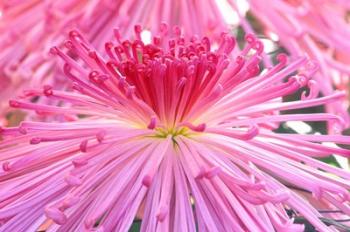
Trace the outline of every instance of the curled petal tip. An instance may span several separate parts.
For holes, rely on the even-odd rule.
[[[304,91],[301,96],[301,99],[304,100],[308,100],[313,99],[317,97],[319,93],[319,86],[316,81],[312,80],[310,80],[309,82],[308,80],[309,93],[307,96],[305,91]]]
[[[245,39],[247,42],[252,44],[253,43],[256,41],[256,38],[254,34],[248,33],[245,37]]]
[[[48,85],[46,85],[43,87],[43,91],[44,95],[48,97],[49,96],[53,95],[53,93],[52,86]]]
[[[256,53],[261,54],[264,50],[264,46],[262,42],[258,40],[256,41],[255,42],[253,48],[258,52]]]
[[[281,54],[278,54],[276,58],[277,58],[277,59],[280,63],[285,64],[288,62],[288,58],[287,54],[283,53],[279,53]]]
[[[156,127],[157,119],[154,115],[153,118],[152,116],[150,122],[147,127],[147,128],[152,130]]]
[[[2,163],[2,169],[6,172],[10,171],[11,170],[10,165],[11,164],[7,161],[6,161]]]
[[[13,108],[19,108],[21,104],[20,103],[19,101],[13,100],[9,100],[9,106]]]
[[[216,176],[221,172],[221,168],[217,166],[214,166],[216,167],[212,167],[209,171],[206,172],[205,177],[209,179],[210,179]]]
[[[72,195],[68,195],[63,201],[62,203],[63,207],[68,208],[69,208],[75,205],[80,201],[80,197],[79,197]]]
[[[141,33],[142,32],[142,28],[141,25],[138,24],[134,26],[134,31],[137,33]]]
[[[71,40],[67,40],[64,42],[64,46],[68,49],[72,49],[74,46]]]
[[[168,207],[162,206],[161,206],[157,215],[157,220],[161,222],[165,220],[165,219],[168,214]]]
[[[51,53],[49,54],[56,55],[60,52],[59,51],[58,48],[55,46],[51,48],[50,48],[49,52]]]
[[[20,125],[18,128],[18,131],[22,134],[24,135],[28,133],[26,132],[28,132],[26,128]],[[1,130],[0,132],[1,134]]]
[[[46,207],[45,211],[45,215],[49,218],[53,220],[56,224],[62,225],[66,223],[67,222],[67,218],[65,214],[60,210],[58,208],[52,207]]]
[[[207,173],[204,167],[201,167],[199,172],[195,178],[195,179],[199,179],[198,180],[203,178],[206,174]]]
[[[206,128],[206,124],[204,123],[200,124],[196,126],[191,123],[187,122],[183,123],[181,123],[180,126],[185,126],[192,130],[192,131],[199,132],[204,132]]]
[[[64,179],[67,183],[68,185],[73,187],[74,186],[78,186],[82,184],[82,180],[79,178],[73,175],[69,174],[67,175],[66,175]]]
[[[80,157],[81,158],[75,158],[72,162],[75,167],[80,167],[85,165],[88,164],[88,160],[84,158]]]
[[[30,144],[34,144],[33,145],[41,143],[42,139],[38,137],[34,137],[36,138],[32,138],[30,141]]]
[[[103,143],[102,142],[106,135],[106,131],[103,130],[101,131],[100,132],[96,134],[96,138],[99,143]]]
[[[82,152],[86,152],[87,150],[88,140],[83,140],[85,141],[82,141],[80,145],[80,149]]]
[[[148,175],[147,175],[143,178],[142,183],[143,185],[149,188],[150,187],[152,182],[152,178]]]

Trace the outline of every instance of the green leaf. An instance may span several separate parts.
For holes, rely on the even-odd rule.
[[[129,232],[139,232],[141,227],[141,220],[135,220],[132,225],[130,229],[129,228]]]

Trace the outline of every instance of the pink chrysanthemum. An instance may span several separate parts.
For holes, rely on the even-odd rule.
[[[280,44],[288,50],[292,57],[295,57],[306,54],[313,59],[317,60],[320,66],[320,71],[313,76],[317,82],[323,95],[329,95],[336,89],[349,91],[350,81],[350,61],[350,45],[348,41],[350,37],[350,25],[349,20],[350,2],[346,0],[336,0],[332,1],[324,0],[289,0],[279,1],[271,0],[267,1],[255,0],[249,0],[250,6],[252,12],[259,22],[263,23],[266,35],[272,37],[277,36]],[[342,116],[347,122],[347,126],[349,126],[349,114],[347,110],[349,106],[349,100],[344,98],[344,101],[326,105],[327,112],[334,113]]]
[[[42,96],[59,102],[57,106],[33,103],[22,99],[9,101],[12,107],[33,110],[41,114],[55,114],[70,118],[72,122],[22,122],[19,127],[2,129],[3,140],[0,144],[0,161],[3,169],[0,173],[0,219],[2,231],[33,231],[39,228],[53,231],[127,231],[136,216],[142,219],[141,231],[196,231],[196,227],[201,231],[303,231],[303,225],[293,224],[293,218],[286,214],[288,210],[310,222],[320,231],[337,231],[337,227],[324,224],[321,218],[338,219],[340,215],[320,213],[315,204],[305,200],[311,197],[326,209],[339,210],[342,215],[350,215],[349,193],[350,173],[314,159],[334,154],[349,156],[350,151],[337,147],[325,146],[323,142],[349,144],[349,137],[338,135],[313,135],[279,134],[272,131],[279,123],[292,120],[313,121],[333,121],[340,126],[344,123],[341,118],[327,113],[313,114],[279,114],[279,112],[326,104],[343,98],[345,94],[340,92],[318,99],[316,84],[310,77],[316,70],[305,58],[298,58],[288,65],[285,55],[280,55],[278,65],[260,74],[259,65],[263,48],[262,43],[249,34],[246,39],[248,43],[239,54],[234,53],[235,39],[224,33],[217,49],[213,48],[208,38],[185,40],[177,29],[172,35],[163,24],[163,29],[151,44],[144,44],[140,37],[140,29],[136,30],[135,40],[122,41],[117,37],[118,44],[106,43],[106,56],[99,55],[77,31],[71,31],[65,44],[68,51],[55,47],[50,50],[65,62],[63,70],[68,80],[73,83],[75,92],[59,91],[48,85],[41,89],[26,90],[26,97]],[[304,95],[300,101],[282,102],[281,98],[295,92],[306,85],[310,88],[310,94]],[[70,59],[67,52],[76,56],[77,60]]]
[[[57,63],[48,56],[49,49],[54,44],[59,44],[67,32],[75,28],[82,32],[88,41],[92,43],[97,50],[103,49],[104,43],[114,37],[110,27],[119,27],[124,37],[129,38],[136,23],[141,23],[151,32],[159,30],[159,22],[165,21],[171,26],[180,25],[187,34],[196,34],[200,36],[217,35],[228,28],[217,6],[213,0],[200,1],[196,0],[190,1],[164,1],[160,2],[156,0],[150,1],[138,0],[128,1],[94,0],[89,1],[81,0],[56,1],[52,0],[28,0],[24,1],[12,0],[0,1],[0,79],[1,83],[0,90],[0,114],[4,115],[7,111],[7,102],[14,94],[19,95],[24,88],[36,87],[42,84],[49,84],[61,89],[66,87],[62,81],[62,74]]]

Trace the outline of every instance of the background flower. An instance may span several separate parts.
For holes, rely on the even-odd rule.
[[[297,57],[305,54],[311,58],[317,60],[320,67],[320,71],[313,76],[317,82],[323,95],[330,95],[335,89],[349,91],[349,60],[350,46],[347,41],[350,35],[349,13],[350,5],[348,1],[341,0],[331,1],[306,0],[306,1],[293,0],[277,1],[272,0],[268,1],[249,0],[249,5],[252,13],[259,24],[264,26],[258,28],[261,32],[271,39],[276,40],[287,50],[292,57]],[[332,104],[326,106],[326,111],[340,115],[347,121],[349,127],[349,113],[348,111],[349,103],[348,99],[343,101]]]

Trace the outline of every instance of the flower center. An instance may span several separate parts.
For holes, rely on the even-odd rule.
[[[189,129],[185,127],[175,128],[162,128],[160,127],[155,129],[155,137],[161,138],[165,138],[171,135],[174,140],[176,136],[181,135],[185,136],[189,136],[191,133]]]

